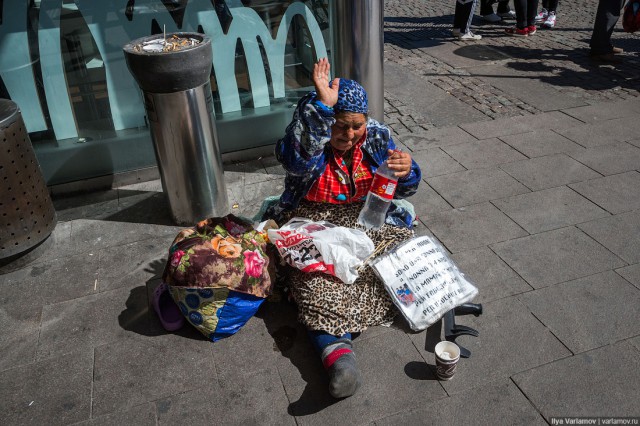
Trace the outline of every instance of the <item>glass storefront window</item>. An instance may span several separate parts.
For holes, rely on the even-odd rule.
[[[212,38],[213,66],[211,80],[220,147],[224,153],[272,144],[281,136],[291,117],[292,107],[301,95],[312,87],[310,72],[316,58],[330,55],[328,0],[284,1],[250,0],[132,0],[124,2],[85,0],[0,0],[0,97],[11,99],[19,105],[40,163],[49,185],[135,170],[156,165],[140,91],[127,69],[121,47],[133,39],[162,32],[195,31],[206,33]]]

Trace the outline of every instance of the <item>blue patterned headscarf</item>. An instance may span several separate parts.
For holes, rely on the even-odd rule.
[[[345,79],[340,79],[339,87],[338,100],[333,109],[337,112],[345,111],[366,114],[368,113],[368,100],[366,91],[360,84],[353,80]]]

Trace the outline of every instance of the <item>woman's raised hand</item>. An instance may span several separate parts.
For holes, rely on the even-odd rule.
[[[330,64],[327,58],[322,58],[314,65],[313,74],[313,80],[318,100],[328,107],[332,107],[338,102],[339,78],[332,79],[331,88],[329,85],[329,78]]]

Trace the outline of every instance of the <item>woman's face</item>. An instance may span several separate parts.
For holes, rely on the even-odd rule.
[[[345,151],[351,149],[365,133],[367,119],[366,114],[349,112],[342,112],[337,114],[336,115],[336,122],[332,127],[332,135],[330,143],[336,150]]]

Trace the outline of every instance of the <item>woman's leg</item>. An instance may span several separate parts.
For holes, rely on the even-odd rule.
[[[309,330],[308,333],[314,346],[321,356],[323,364],[329,375],[330,381],[330,394],[336,398],[342,398],[350,396],[354,394],[360,385],[360,378],[352,348],[351,333],[347,333],[339,337],[330,334],[323,331],[313,330]]]

